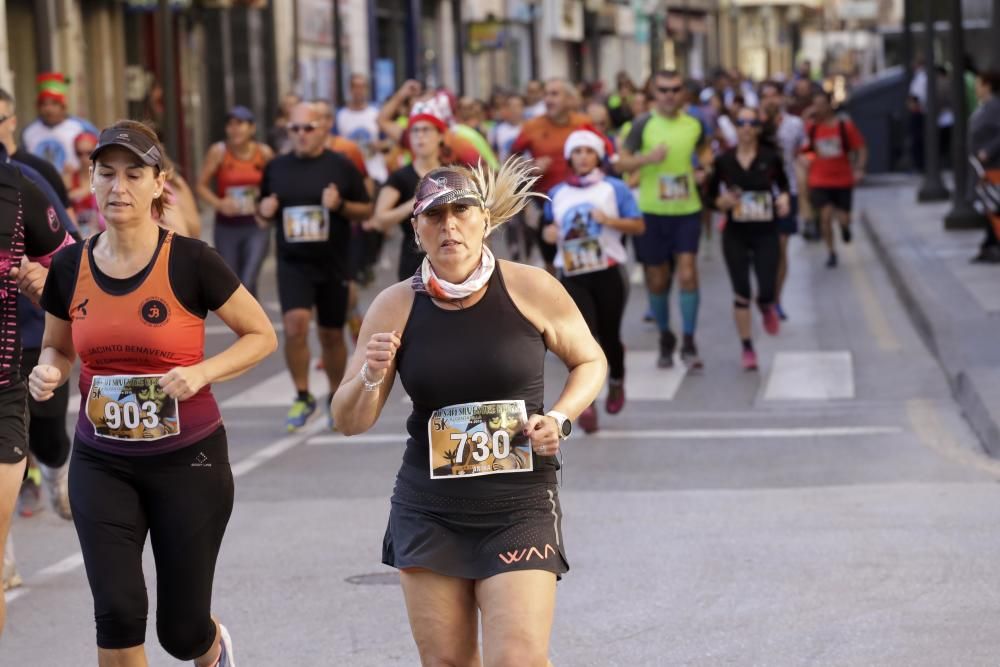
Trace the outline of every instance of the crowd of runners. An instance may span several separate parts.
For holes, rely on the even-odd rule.
[[[260,304],[262,266],[273,250],[286,365],[294,389],[282,430],[299,431],[319,411],[329,429],[354,435],[374,426],[397,376],[414,403],[382,551],[383,562],[399,569],[414,638],[424,664],[546,665],[557,579],[568,571],[557,482],[560,447],[574,429],[599,430],[597,395],[607,386],[602,410],[613,417],[626,407],[625,349],[620,338],[632,267],[641,266],[658,368],[708,372],[713,364],[734,363],[755,372],[754,310],[766,334],[777,335],[789,314],[782,304],[789,238],[801,229],[827,244],[826,267],[838,267],[837,244],[851,242],[851,193],[866,168],[865,140],[805,68],[789,80],[754,83],[724,71],[705,83],[661,70],[640,86],[621,73],[611,93],[559,79],[530,82],[522,92],[498,91],[486,102],[408,81],[379,106],[372,104],[367,76],[352,75],[345,108],[287,95],[274,126],[262,129],[250,109],[237,105],[226,114],[225,136],[209,148],[192,186],[177,172],[153,128],[123,120],[101,130],[67,114],[66,82],[58,73],[39,76],[38,116],[18,137],[15,100],[0,90],[0,208],[4,347],[0,361],[0,538],[6,537],[14,511],[28,518],[42,509],[42,487],[56,513],[76,526],[94,602],[99,665],[145,665],[146,597],[140,547],[150,535],[157,562],[157,638],[172,656],[202,666],[235,664],[231,638],[210,610],[215,564],[234,500],[225,429],[210,386],[245,373],[278,347],[275,329]],[[732,307],[737,337],[731,358],[704,358],[697,341],[699,311]],[[701,304],[699,250],[717,234],[732,286],[732,304]],[[395,282],[363,309],[358,291],[372,283],[387,235],[401,238]],[[234,331],[234,343],[216,356],[204,356],[205,318],[211,310]],[[543,406],[545,351],[557,356],[570,371],[556,403]],[[80,411],[72,439],[67,433],[68,382],[78,356]],[[21,585],[9,538],[5,542],[4,589]],[[197,200],[214,211],[213,238],[202,240]],[[310,387],[310,368],[320,366],[328,386]],[[309,334],[317,331],[321,359],[311,360]],[[680,322],[672,324],[671,293],[675,284]]]

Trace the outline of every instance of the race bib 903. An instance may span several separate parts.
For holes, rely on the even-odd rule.
[[[529,439],[523,432],[527,422],[526,408],[523,400],[494,401],[453,405],[434,411],[428,423],[430,479],[449,479],[505,473],[529,472],[533,470],[533,458]]]
[[[283,228],[286,242],[293,243],[326,242],[329,238],[329,211],[321,206],[296,206],[283,209]]]
[[[114,376],[94,376],[86,403],[86,413],[96,436],[117,440],[135,442],[145,442],[180,435],[180,427],[177,400],[166,395],[158,384],[161,375],[118,375]]]

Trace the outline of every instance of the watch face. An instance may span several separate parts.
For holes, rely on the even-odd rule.
[[[569,436],[572,430],[572,423],[569,419],[565,419],[562,423],[561,428],[561,434],[564,439]]]

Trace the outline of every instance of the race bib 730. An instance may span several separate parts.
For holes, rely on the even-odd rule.
[[[459,404],[442,408],[433,412],[428,423],[430,479],[441,479],[509,473],[533,471],[533,457],[529,439],[523,432],[527,422],[526,408],[523,400],[511,400]]]

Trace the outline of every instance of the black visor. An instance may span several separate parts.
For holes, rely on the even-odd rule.
[[[97,145],[90,155],[90,160],[95,161],[104,150],[112,146],[119,146],[128,150],[137,156],[143,164],[161,169],[163,168],[163,159],[159,148],[144,134],[126,129],[107,128],[101,132]]]

